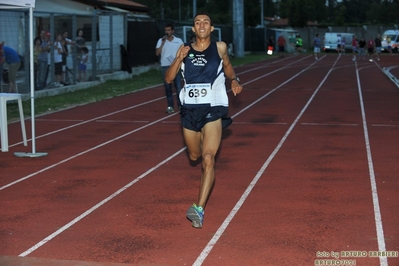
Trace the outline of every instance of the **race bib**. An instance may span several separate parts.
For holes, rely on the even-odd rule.
[[[211,84],[209,83],[203,83],[199,84],[187,84],[185,87],[185,95],[184,100],[185,104],[210,104],[213,97],[212,98],[212,93]]]

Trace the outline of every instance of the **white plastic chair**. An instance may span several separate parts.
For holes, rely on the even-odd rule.
[[[2,152],[7,152],[8,150],[8,130],[7,107],[7,103],[8,101],[17,100],[19,109],[21,127],[24,147],[25,146],[27,146],[27,139],[26,134],[24,117],[22,105],[22,95],[18,93],[0,93],[0,124],[1,144]]]

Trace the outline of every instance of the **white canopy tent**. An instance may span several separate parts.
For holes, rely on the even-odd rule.
[[[30,56],[30,65],[29,69],[30,77],[31,104],[31,113],[32,135],[32,153],[19,152],[13,153],[18,157],[38,157],[45,156],[48,154],[43,152],[40,153],[36,152],[35,135],[35,118],[34,87],[34,70],[33,47],[33,10],[35,7],[35,0],[0,0],[0,9],[14,9],[18,8],[29,9],[29,22]]]

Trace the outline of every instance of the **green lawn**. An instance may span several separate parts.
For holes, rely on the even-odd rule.
[[[150,70],[150,71],[134,76],[130,79],[120,80],[110,80],[104,83],[85,89],[53,96],[39,98],[35,99],[35,114],[37,115],[46,113],[92,102],[95,102],[125,94],[147,87],[159,84],[162,84],[162,78],[160,72],[157,70]],[[242,58],[235,58],[231,59],[233,66],[243,65],[262,60],[266,58],[273,58],[263,53],[259,54],[252,54],[246,55]],[[19,118],[18,107],[16,103],[8,104],[8,117],[9,121]],[[24,115],[27,117],[31,117],[31,101],[30,99],[23,102]]]

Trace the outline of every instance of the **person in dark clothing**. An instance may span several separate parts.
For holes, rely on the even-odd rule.
[[[267,43],[267,52],[270,56],[273,53],[275,45],[275,43],[273,35],[272,35],[268,38]]]

